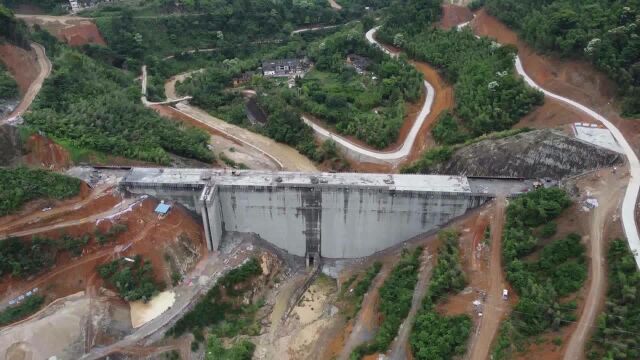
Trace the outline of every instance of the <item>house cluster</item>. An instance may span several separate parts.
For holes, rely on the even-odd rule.
[[[303,77],[309,69],[311,65],[307,59],[303,58],[299,59],[288,59],[266,60],[262,61],[262,74],[267,77],[296,77],[298,76]]]
[[[102,3],[110,3],[118,0],[68,0],[69,6],[63,6],[67,8],[66,9],[71,11],[71,13],[75,13],[81,10],[94,7]]]

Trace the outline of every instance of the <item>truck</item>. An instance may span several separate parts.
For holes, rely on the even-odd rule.
[[[507,289],[503,289],[502,296],[502,298],[504,301],[508,300],[508,291]]]

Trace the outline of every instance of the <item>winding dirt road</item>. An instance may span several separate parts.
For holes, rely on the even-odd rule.
[[[487,301],[484,308],[484,314],[481,320],[478,330],[471,340],[471,344],[468,349],[467,358],[473,360],[483,360],[488,359],[491,345],[503,318],[508,312],[508,304],[501,299],[501,294],[505,284],[501,263],[502,255],[501,253],[502,249],[501,245],[504,222],[504,213],[506,202],[505,196],[500,196],[495,199],[495,212],[491,222],[491,248],[489,270],[489,284],[487,294]]]
[[[603,124],[611,133],[622,148],[628,160],[630,177],[621,208],[624,232],[631,250],[634,255],[637,266],[640,269],[640,238],[635,220],[635,208],[640,188],[640,161],[635,152],[620,130],[610,121],[594,110],[576,101],[549,91],[541,86],[529,76],[523,66],[521,58],[517,55],[515,61],[515,67],[517,72],[529,86],[543,92],[545,96],[566,104],[584,113]],[[475,16],[474,20],[458,25],[457,28],[462,29],[475,21]]]
[[[62,222],[39,227],[30,227],[30,229],[13,232],[8,232],[0,234],[0,240],[12,237],[23,237],[38,234],[44,232],[92,222],[94,222],[110,218],[128,211],[134,206],[140,202],[142,198],[131,198],[127,199],[123,199],[123,201],[111,209],[102,212],[78,219],[66,221]]]
[[[413,295],[411,308],[407,316],[401,325],[397,336],[391,345],[391,349],[386,357],[390,360],[404,360],[409,358],[410,351],[408,347],[409,343],[409,336],[413,328],[413,323],[418,312],[422,307],[424,298],[427,292],[429,283],[432,273],[433,265],[429,258],[430,256],[426,248],[422,254],[420,270],[417,283]]]
[[[312,161],[288,145],[282,144],[274,140],[241,127],[229,123],[213,116],[203,110],[185,103],[178,103],[174,107],[177,111],[210,128],[256,150],[271,159],[277,166],[281,170],[318,171]],[[176,97],[175,87],[175,83],[184,79],[193,72],[178,75],[173,78],[165,85],[166,96],[171,99]]]
[[[391,266],[385,265],[376,276],[370,289],[365,295],[361,305],[361,309],[356,318],[354,326],[345,343],[338,358],[340,360],[348,360],[351,353],[357,346],[372,339],[375,334],[375,315],[376,307],[375,305],[378,300],[379,290],[389,274],[391,270]]]
[[[585,346],[599,311],[599,306],[605,293],[604,262],[602,251],[602,245],[603,229],[608,215],[618,203],[610,200],[615,197],[613,185],[611,188],[603,187],[608,194],[600,201],[607,205],[594,209],[592,214],[590,236],[590,256],[591,260],[590,271],[591,280],[588,291],[585,305],[577,326],[570,339],[564,355],[565,360],[583,358]],[[554,93],[537,84],[527,73],[520,57],[516,55],[515,64],[516,71],[525,81],[528,85],[541,91],[548,97],[568,105],[584,113],[603,124],[612,134],[623,150],[629,162],[629,172],[630,176],[622,203],[621,210],[624,232],[630,247],[634,254],[637,266],[640,267],[640,240],[635,219],[635,206],[640,188],[640,163],[636,154],[622,133],[613,123],[597,112],[576,101]],[[458,29],[465,27],[475,20],[458,25]]]
[[[604,244],[603,238],[611,215],[616,212],[620,205],[620,196],[624,191],[624,184],[608,179],[600,178],[596,189],[589,189],[593,197],[598,198],[599,206],[591,210],[589,221],[590,226],[589,245],[590,252],[589,256],[591,263],[589,268],[590,272],[585,304],[576,328],[570,338],[564,354],[564,360],[572,360],[585,358],[585,344],[589,339],[599,313],[601,304],[606,293],[606,259],[603,252]]]
[[[391,151],[378,151],[365,147],[361,146],[334,132],[325,128],[307,116],[303,116],[303,121],[311,127],[320,138],[332,140],[348,154],[350,158],[355,159],[361,162],[386,163],[396,165],[405,160],[407,160],[411,153],[420,132],[431,113],[436,95],[434,87],[429,81],[424,80],[425,91],[426,95],[420,111],[412,125],[407,135],[398,148]],[[365,37],[370,44],[377,47],[385,53],[392,57],[397,57],[400,53],[390,50],[376,40],[375,35],[379,27],[375,27],[366,32]]]
[[[171,108],[193,121],[201,124],[211,131],[217,134],[221,134],[229,139],[240,143],[256,151],[271,160],[278,170],[318,171],[313,162],[293,148],[275,141],[267,137],[253,132],[244,128],[231,124],[213,116],[201,109],[190,105],[185,102],[178,102]],[[202,71],[202,69],[179,74],[171,78],[165,85],[165,93],[168,102],[174,102],[179,100],[175,88],[177,82],[185,79],[193,74]],[[143,71],[142,78],[143,86],[146,84],[146,71]],[[146,91],[143,87],[143,93]]]
[[[33,101],[39,92],[45,79],[50,75],[52,69],[52,65],[48,58],[47,58],[45,49],[42,45],[35,43],[31,43],[31,47],[36,55],[40,70],[35,80],[30,85],[28,89],[22,98],[19,104],[9,116],[0,122],[0,126],[4,123],[12,120],[19,116],[23,115],[31,105]]]

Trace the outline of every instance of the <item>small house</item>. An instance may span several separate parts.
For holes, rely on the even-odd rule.
[[[262,72],[264,76],[271,77],[280,77],[303,76],[309,68],[309,64],[306,59],[280,59],[278,60],[264,60],[262,63]]]
[[[248,82],[253,78],[254,72],[250,71],[246,71],[244,72],[238,76],[233,78],[233,86],[235,87],[240,86]]]
[[[358,74],[360,74],[364,73],[367,69],[371,62],[368,58],[355,54],[351,54],[347,56],[347,61],[346,59],[347,64],[355,69]]]

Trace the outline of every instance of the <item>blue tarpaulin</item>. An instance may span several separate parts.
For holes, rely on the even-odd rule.
[[[170,205],[163,203],[161,203],[156,207],[155,212],[163,215],[168,213],[171,207]]]

